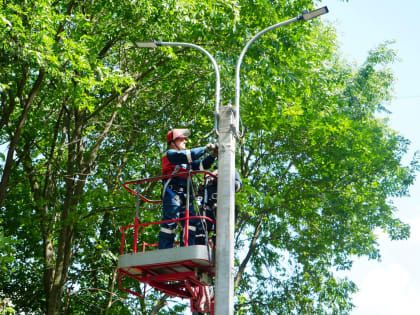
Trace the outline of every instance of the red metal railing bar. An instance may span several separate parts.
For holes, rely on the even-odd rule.
[[[129,185],[133,185],[137,184],[140,185],[147,182],[166,179],[175,177],[179,177],[181,175],[187,175],[190,173],[191,175],[200,174],[204,174],[210,176],[214,178],[218,178],[216,176],[210,172],[197,170],[198,171],[187,172],[183,172],[175,174],[166,175],[150,178],[129,181],[122,184],[123,188],[125,189],[132,194],[137,197],[137,192],[129,187]],[[139,198],[148,203],[156,204],[161,203],[162,203],[162,200],[152,200],[140,194],[139,193]]]
[[[139,225],[138,217],[136,217],[135,220],[134,237],[135,243],[134,241],[133,248],[133,253],[137,253],[137,247],[138,231],[138,223]]]
[[[120,230],[122,234],[121,243],[121,250],[120,254],[123,256],[124,252],[125,230],[127,229],[134,228],[135,234],[134,232],[133,247],[133,253],[137,253],[137,249],[138,235],[142,233],[147,226],[160,224],[164,223],[175,222],[192,219],[204,219],[209,221],[215,224],[214,220],[206,216],[190,216],[192,217],[187,217],[175,219],[159,221],[146,223],[138,223],[138,219],[136,220],[137,224],[125,226],[121,227]],[[140,230],[142,231],[136,235],[136,231],[137,231],[139,227],[144,227]],[[184,245],[187,246],[188,242],[184,242]],[[145,247],[143,245],[143,251],[145,251]],[[154,247],[154,244],[150,245]]]
[[[127,288],[122,288],[122,279],[126,276],[142,282],[158,289],[171,295],[175,294],[180,297],[195,299],[200,292],[200,287],[198,290],[191,285],[203,286],[208,285],[196,278],[196,270],[210,274],[206,267],[197,266],[190,261],[185,261],[172,264],[170,263],[164,267],[173,274],[164,274],[160,275],[153,270],[154,266],[143,266],[139,268],[136,266],[133,268],[141,272],[139,275],[134,275],[122,269],[119,269],[119,286],[124,291],[140,298],[144,298],[146,293],[146,287],[145,285],[143,295]],[[120,228],[121,234],[121,243],[120,252],[122,256],[124,252],[124,246],[126,241],[125,230],[134,228],[133,243],[133,253],[137,253],[139,235],[143,233],[145,228],[152,225],[174,222],[186,221],[184,225],[184,246],[188,246],[189,230],[189,219],[205,219],[215,224],[214,220],[205,216],[190,216],[189,209],[185,209],[185,217],[176,219],[145,223],[140,224],[138,216],[136,216],[134,225],[128,225]],[[205,171],[192,171],[156,177],[130,181],[123,184],[123,188],[138,198],[148,203],[157,204],[162,203],[162,200],[152,200],[146,197],[129,187],[131,185],[139,185],[152,181],[161,180],[184,175],[191,176],[197,174],[204,174],[216,178],[215,174]],[[178,272],[170,266],[180,264],[189,271]],[[143,241],[142,251],[145,252],[147,246],[157,246],[157,244],[150,244]],[[171,285],[165,283],[168,281],[180,281]]]

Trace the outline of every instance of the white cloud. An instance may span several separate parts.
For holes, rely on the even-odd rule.
[[[359,285],[360,291],[354,297],[353,303],[357,306],[352,314],[357,315],[393,315],[397,314],[408,315],[418,315],[420,312],[418,305],[418,299],[420,296],[420,284],[410,277],[409,271],[401,265],[397,264],[391,264],[378,268],[368,273],[366,277]]]
[[[408,240],[398,241],[390,241],[388,236],[379,230],[377,234],[382,256],[382,262],[364,260],[363,258],[356,261],[354,267],[348,276],[355,281],[360,291],[353,296],[353,302],[356,306],[351,315],[420,315],[420,308],[417,301],[420,297],[420,268],[418,267],[420,262],[420,215],[409,219],[403,219],[403,221],[409,223],[411,227],[411,236]]]
[[[420,217],[417,217],[409,222],[408,223],[410,224],[411,228],[411,236],[410,234],[409,242],[411,242],[414,244],[420,245]],[[420,315],[420,310],[419,313]]]

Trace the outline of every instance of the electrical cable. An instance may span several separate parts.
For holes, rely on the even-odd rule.
[[[208,259],[210,263],[211,261],[211,256],[209,246],[208,238],[208,234],[207,225],[204,218],[201,217],[201,214],[200,216],[200,221],[202,225],[203,229],[205,233],[205,244],[207,249]],[[189,188],[192,181],[191,174],[191,169],[189,169],[189,171],[187,183],[187,201],[189,198]],[[196,201],[194,197],[193,199],[193,204],[194,202],[197,209],[198,210],[199,209]],[[193,196],[195,196],[195,194],[194,187],[191,185]]]

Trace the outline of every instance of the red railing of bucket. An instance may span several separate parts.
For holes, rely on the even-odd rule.
[[[215,224],[214,220],[208,217],[204,216],[189,216],[189,209],[186,209],[185,213],[185,217],[176,219],[159,221],[146,223],[139,223],[138,217],[135,218],[135,224],[121,227],[120,230],[122,234],[121,237],[121,250],[120,255],[124,254],[124,246],[126,239],[126,230],[130,229],[134,229],[133,246],[133,253],[138,253],[138,240],[139,236],[148,226],[172,222],[176,222],[185,221],[184,234],[184,246],[188,246],[188,228],[190,219],[196,219],[207,220]],[[123,184],[124,189],[147,203],[156,204],[162,203],[162,200],[154,200],[150,199],[139,193],[134,189],[130,186],[137,185],[142,185],[142,184],[154,181],[159,181],[178,176],[188,174],[190,176],[198,174],[202,174],[216,178],[216,176],[210,172],[206,171],[196,170],[198,171],[185,172],[174,174],[149,178],[130,181]],[[142,247],[142,251],[144,252],[146,246],[158,247],[156,243],[150,244],[143,242]]]

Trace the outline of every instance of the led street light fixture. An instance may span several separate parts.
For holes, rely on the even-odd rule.
[[[297,19],[307,21],[329,12],[327,6],[324,6],[324,7],[308,12],[306,11]]]
[[[137,42],[135,43],[138,48],[157,48],[159,46],[158,42],[152,41],[148,42]]]

